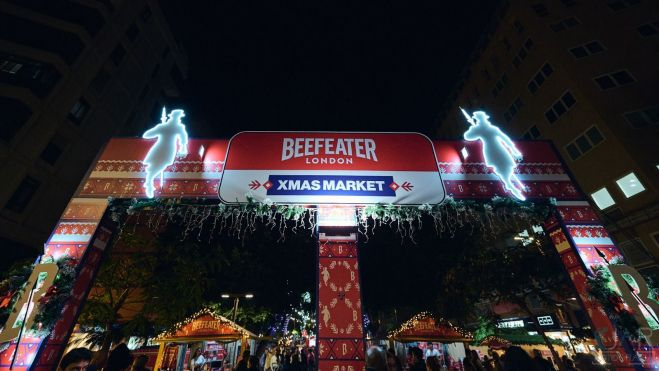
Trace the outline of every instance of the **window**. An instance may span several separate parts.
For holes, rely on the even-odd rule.
[[[158,74],[160,67],[160,65],[158,64],[156,64],[153,69],[151,73],[151,78],[153,78]]]
[[[506,74],[504,73],[500,79],[499,79],[495,85],[495,86],[492,91],[492,95],[495,97],[504,89],[508,82],[508,78]]]
[[[548,77],[553,73],[553,69],[549,63],[545,63],[540,69],[529,83],[527,87],[532,94],[535,93]]]
[[[602,90],[607,90],[618,87],[630,84],[636,81],[632,75],[626,70],[619,71],[607,74],[594,78],[594,80],[597,84]]]
[[[568,91],[546,111],[545,116],[551,125],[556,121],[572,107],[576,102],[576,101],[572,94]]]
[[[25,104],[18,100],[11,98],[0,96],[0,113],[1,111],[3,116],[1,122],[0,139],[7,141],[10,141],[29,119],[32,113],[31,109],[26,106]]]
[[[22,87],[27,88],[39,97],[44,97],[50,92],[61,76],[52,65],[20,56],[0,53],[0,82]]]
[[[644,186],[640,182],[639,180],[633,172],[632,172],[617,180],[616,182],[618,186],[627,198],[629,198],[645,190]]]
[[[607,0],[607,4],[609,8],[615,11],[619,11],[627,8],[631,6],[636,5],[640,3],[640,0]]]
[[[523,25],[519,19],[515,19],[513,23],[513,25],[517,33],[520,33],[524,32],[525,29]]]
[[[532,8],[536,14],[540,17],[544,17],[548,15],[549,13],[544,3],[538,3],[534,5],[533,4]]]
[[[152,14],[150,7],[147,4],[141,11],[139,15],[142,20],[143,21],[145,22],[149,20]]]
[[[490,60],[492,65],[495,70],[499,70],[500,64],[499,58],[496,56],[492,56]]]
[[[593,200],[598,208],[602,210],[607,208],[615,204],[615,202],[606,188],[605,186],[599,190],[595,192],[590,195]]]
[[[523,103],[519,97],[518,96],[504,113],[504,117],[507,122],[510,122],[516,115],[519,111],[523,105]]]
[[[161,54],[161,57],[164,59],[168,57],[170,53],[170,48],[168,44],[163,50]]]
[[[132,23],[130,27],[128,29],[126,33],[127,38],[132,42],[134,42],[139,34],[139,30],[135,23]]]
[[[138,101],[142,101],[146,96],[149,90],[149,84],[146,84],[143,88],[138,97]]]
[[[516,68],[520,68],[521,63],[526,57],[529,53],[530,49],[532,48],[534,44],[533,40],[529,38],[525,42],[518,52],[516,56],[513,60],[513,64]]]
[[[13,42],[23,46],[27,46],[44,51],[53,53],[59,56],[69,64],[73,63],[81,53],[85,46],[83,42],[76,34],[46,25],[46,24],[20,17],[0,11],[0,34],[3,40]],[[28,1],[20,1],[18,5],[23,6]],[[50,1],[44,1],[43,4],[50,4]],[[61,2],[54,2],[59,5]]]
[[[655,22],[645,24],[638,27],[637,28],[637,32],[638,32],[644,37],[650,37],[659,34],[659,21],[655,21]]]
[[[524,139],[533,140],[534,140],[540,137],[540,132],[536,125],[533,125],[523,136]]]
[[[56,144],[51,141],[46,146],[39,157],[45,162],[51,165],[55,165],[56,162],[62,153],[62,149]]]
[[[119,66],[124,57],[125,57],[126,51],[121,44],[118,44],[116,48],[113,51],[110,56],[110,58],[116,66]]]
[[[179,68],[175,65],[174,65],[170,71],[170,77],[171,77],[179,92],[183,90],[183,86],[184,78]]]
[[[598,41],[591,41],[591,42],[572,48],[568,51],[577,59],[580,59],[591,55],[603,52],[605,50],[602,44]]]
[[[632,127],[636,128],[640,128],[652,125],[656,125],[659,124],[659,106],[654,106],[656,107],[652,107],[637,111],[625,113],[624,116],[627,121]]]
[[[580,22],[577,18],[573,17],[569,17],[551,25],[550,26],[551,30],[555,32],[559,32],[575,27],[580,24]]]
[[[651,262],[653,260],[646,250],[640,238],[636,238],[629,240],[618,243],[618,247],[623,253],[624,257],[628,260],[630,264],[634,265],[646,263]]]
[[[10,74],[16,74],[23,66],[22,64],[8,60],[4,60],[0,62],[0,71]]]
[[[109,73],[107,72],[105,68],[101,68],[95,78],[91,81],[90,85],[90,89],[94,91],[96,94],[100,95],[104,89],[107,85],[111,77]]]
[[[40,185],[39,181],[29,176],[26,176],[12,195],[5,206],[6,209],[19,213],[25,209],[36,192]]]
[[[576,160],[583,155],[598,145],[603,142],[604,138],[602,134],[596,126],[593,126],[585,132],[579,136],[572,142],[565,147],[566,151],[572,160]]]
[[[501,43],[506,52],[509,51],[510,51],[511,47],[512,47],[508,39],[504,37],[501,41]]]
[[[81,97],[74,105],[71,109],[67,115],[68,119],[77,125],[80,125],[84,119],[90,108],[90,104]]]

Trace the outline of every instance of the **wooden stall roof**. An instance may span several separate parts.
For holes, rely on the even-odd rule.
[[[158,342],[177,342],[192,341],[211,340],[227,342],[233,341],[244,338],[256,338],[257,336],[248,330],[238,325],[234,322],[208,309],[205,309],[188,318],[186,321],[178,323],[172,330],[164,332],[159,335],[154,340]]]
[[[460,342],[471,342],[474,338],[469,332],[459,327],[455,326],[448,321],[443,319],[436,321],[428,312],[423,312],[418,314],[403,324],[397,329],[390,333],[388,337],[400,342],[418,342],[427,341],[447,343]]]

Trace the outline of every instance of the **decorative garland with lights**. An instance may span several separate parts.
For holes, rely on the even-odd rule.
[[[438,234],[449,233],[453,238],[457,230],[466,227],[470,228],[471,233],[477,231],[485,235],[495,236],[504,230],[513,230],[518,231],[544,222],[555,204],[555,200],[551,199],[546,203],[536,203],[528,201],[520,201],[507,197],[494,197],[490,201],[460,200],[448,197],[443,203],[434,205],[426,204],[415,207],[377,204],[358,209],[361,226],[360,231],[366,236],[374,231],[376,227],[387,225],[397,230],[402,237],[407,237],[414,241],[414,232],[422,227],[422,217],[427,216],[433,217],[434,227]]]
[[[395,338],[402,332],[414,329],[415,327],[420,321],[428,318],[432,318],[432,314],[428,312],[422,312],[417,314],[407,321],[402,324],[399,328],[390,332],[388,336],[390,338]],[[454,325],[449,321],[442,318],[435,322],[435,325],[438,326],[446,327],[452,331],[454,331],[464,338],[473,339],[473,334],[470,332],[460,327]]]
[[[33,269],[34,264],[27,264],[22,266],[13,268],[12,270],[6,273],[6,278],[0,281],[0,325],[5,324],[8,318],[13,311],[16,302],[24,292],[27,281]]]
[[[626,305],[620,294],[613,289],[613,281],[609,269],[603,265],[593,267],[593,275],[588,277],[587,281],[589,294],[600,302],[608,316],[619,330],[624,334],[633,340],[639,340],[642,336],[639,324],[634,317],[633,310]]]
[[[65,257],[55,261],[59,269],[56,277],[51,286],[46,289],[46,293],[41,298],[35,298],[39,304],[36,308],[33,327],[27,330],[32,336],[44,337],[50,333],[61,316],[62,311],[66,302],[70,297],[76,275],[76,267],[78,263],[76,259],[71,257]],[[3,291],[2,304],[9,303],[2,307],[2,316],[0,320],[5,323],[10,313],[17,308],[14,308],[19,297],[24,294],[28,279],[35,265],[27,265],[19,269],[20,275],[11,276],[0,284],[6,292]],[[53,259],[41,261],[43,263],[52,263]],[[23,325],[19,321],[18,326]]]
[[[276,229],[280,232],[280,241],[285,240],[285,231],[289,228],[294,232],[307,229],[311,231],[315,231],[316,217],[316,210],[294,205],[278,205],[267,199],[261,203],[248,195],[248,202],[239,205],[213,204],[188,204],[179,199],[158,199],[142,201],[133,198],[130,203],[112,204],[112,219],[124,226],[132,222],[139,224],[143,215],[140,211],[148,211],[146,225],[152,230],[157,231],[168,223],[177,222],[184,226],[182,239],[195,234],[199,240],[204,232],[209,232],[210,238],[216,233],[221,233],[225,232],[234,237],[245,240],[246,235],[255,231],[260,223],[267,228]]]
[[[177,222],[183,225],[183,238],[194,235],[199,239],[205,231],[212,238],[213,234],[224,232],[244,240],[247,234],[255,231],[259,225],[278,230],[280,234],[280,241],[284,240],[288,228],[295,233],[299,230],[315,230],[317,209],[308,207],[276,204],[268,199],[261,202],[248,195],[248,202],[237,205],[215,204],[194,204],[184,203],[179,199],[158,199],[142,201],[134,199],[128,203],[112,204],[113,219],[124,226],[131,222],[136,223],[145,222],[150,229],[156,231],[168,223]],[[478,232],[484,235],[495,236],[503,231],[510,230],[520,231],[543,222],[551,211],[555,201],[537,203],[528,201],[520,201],[506,197],[495,197],[489,201],[459,200],[448,197],[443,203],[435,205],[426,204],[418,206],[400,206],[389,204],[377,204],[357,208],[361,233],[367,237],[380,227],[385,225],[394,229],[403,237],[414,241],[414,233],[423,227],[423,217],[431,217],[436,231],[441,235],[447,232],[452,238],[458,229],[470,228],[471,233]]]
[[[499,345],[502,347],[507,347],[513,344],[512,343],[512,342],[499,336],[493,335],[489,335],[481,340],[477,345],[490,346],[494,344]]]
[[[153,340],[159,340],[168,338],[176,334],[176,332],[184,326],[189,324],[201,316],[206,315],[210,315],[224,325],[226,325],[236,331],[243,335],[247,335],[248,333],[245,329],[232,322],[218,314],[216,310],[207,307],[202,309],[194,314],[188,317],[184,320],[177,323],[169,330],[164,331],[157,335]]]
[[[34,325],[31,330],[40,336],[44,336],[50,333],[61,316],[63,309],[71,294],[73,287],[75,278],[77,274],[76,269],[78,263],[77,259],[70,257],[64,257],[54,262],[58,265],[59,271],[53,283],[42,297],[38,299],[40,305],[35,315]],[[42,263],[48,263],[53,261],[45,261]]]

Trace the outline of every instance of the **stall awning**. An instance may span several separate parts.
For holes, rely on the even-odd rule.
[[[188,318],[187,320],[176,325],[174,329],[162,333],[153,341],[162,342],[179,342],[211,340],[227,342],[245,338],[256,338],[257,336],[251,332],[228,319],[208,309],[205,309]]]
[[[457,326],[455,326],[448,321],[443,319],[436,321],[428,312],[423,312],[418,314],[403,324],[397,330],[390,332],[389,337],[400,342],[410,342],[427,341],[447,343],[460,342],[471,342],[474,338],[469,332]]]

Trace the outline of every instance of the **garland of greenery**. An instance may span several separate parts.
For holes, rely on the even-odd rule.
[[[613,281],[609,269],[603,265],[593,267],[593,275],[589,276],[587,281],[589,294],[600,302],[608,316],[618,329],[626,336],[633,340],[639,340],[642,336],[639,324],[634,317],[633,312],[624,302],[620,294],[613,289]]]
[[[281,241],[285,239],[286,231],[289,227],[293,233],[306,229],[315,231],[317,209],[303,206],[274,204],[271,200],[258,201],[247,194],[247,202],[235,205],[217,204],[185,203],[180,199],[131,200],[127,203],[112,203],[112,218],[123,226],[130,224],[136,225],[142,222],[141,218],[146,218],[146,225],[155,232],[171,221],[184,225],[183,240],[194,233],[199,240],[204,232],[209,232],[210,239],[215,232],[228,234],[244,240],[247,234],[255,231],[259,225],[278,230]],[[447,232],[452,238],[458,229],[469,227],[472,233],[479,232],[486,236],[495,236],[502,231],[519,231],[544,222],[555,204],[553,200],[541,203],[526,201],[520,201],[506,197],[496,197],[490,200],[457,200],[449,197],[443,203],[434,205],[426,204],[418,206],[401,206],[389,204],[377,204],[357,208],[360,232],[366,236],[374,233],[375,229],[385,225],[394,229],[404,238],[408,238],[413,241],[415,232],[423,227],[423,217],[431,217],[436,231],[441,235]]]
[[[25,265],[14,267],[5,274],[5,278],[0,282],[0,325],[4,325],[12,312],[16,303],[23,293],[28,279],[33,269],[34,265],[32,264],[25,264]]]
[[[64,306],[70,295],[76,273],[77,260],[70,257],[65,257],[56,262],[59,269],[57,276],[52,284],[41,298],[35,298],[39,303],[35,317],[33,328],[27,330],[34,336],[43,337],[49,334],[60,317]],[[0,282],[2,297],[0,312],[0,323],[5,324],[10,314],[16,310],[15,306],[20,297],[25,293],[27,282],[35,266],[36,265],[30,264],[12,270],[6,279]],[[10,341],[2,344],[3,348],[7,346]],[[43,263],[51,263],[52,259],[49,261],[43,261]],[[23,325],[19,319],[18,326]]]
[[[434,205],[426,204],[415,207],[376,204],[359,209],[361,224],[360,231],[366,236],[374,232],[374,228],[384,225],[394,228],[402,236],[414,241],[414,232],[422,227],[422,217],[427,216],[432,217],[435,230],[440,236],[447,232],[453,238],[458,229],[469,227],[471,233],[478,232],[486,236],[494,237],[503,231],[520,231],[531,226],[541,224],[546,220],[555,204],[554,200],[544,203],[536,203],[528,201],[519,201],[511,198],[495,197],[488,201],[464,200],[458,200],[448,197],[443,203]]]
[[[59,270],[55,279],[44,295],[38,299],[40,304],[36,313],[33,327],[30,330],[34,332],[39,336],[45,336],[50,333],[61,316],[63,309],[71,294],[77,273],[75,268],[78,264],[78,260],[72,257],[67,256],[60,259],[55,262],[58,266]],[[44,261],[45,264],[53,261]]]

